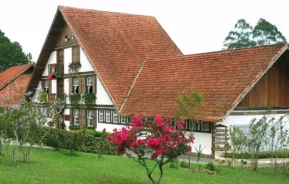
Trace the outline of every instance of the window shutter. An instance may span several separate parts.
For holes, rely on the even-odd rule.
[[[96,93],[96,86],[97,88],[96,80],[96,76],[94,76],[92,77],[92,81],[93,87],[92,85],[93,91],[93,93],[97,94]]]
[[[72,93],[73,91],[73,78],[69,78],[69,93]]]
[[[52,80],[49,80],[49,94],[53,93],[52,92]]]
[[[78,83],[79,87],[78,85],[80,95],[82,92],[82,80],[80,76],[78,79]]]
[[[86,81],[86,77],[81,77],[80,80],[82,81],[81,84],[81,89],[82,89],[81,93],[86,93],[87,91],[86,86],[87,88],[86,84],[87,82]]]
[[[70,125],[73,125],[74,124],[73,119],[74,121],[73,114],[73,108],[71,108],[70,111]]]
[[[96,110],[92,110],[93,121],[92,119],[93,127],[97,128],[95,127],[97,127],[96,120],[96,116],[97,118],[96,114]]]
[[[84,109],[80,109],[80,114],[81,120],[80,125],[82,126],[86,126],[86,110]]]

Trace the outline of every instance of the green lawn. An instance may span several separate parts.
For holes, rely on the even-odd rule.
[[[137,162],[122,156],[104,156],[100,159],[95,155],[91,154],[79,153],[78,156],[70,156],[62,152],[57,152],[53,150],[39,149],[34,149],[31,163],[19,163],[17,167],[12,166],[8,156],[2,155],[0,157],[0,184],[7,184],[27,183],[36,184],[36,183],[43,184],[65,184],[108,183],[117,183],[121,184],[125,183],[138,184],[143,184],[150,183],[146,175],[144,168],[140,166]],[[165,168],[165,175],[162,181],[163,184],[218,184],[254,184],[258,183],[261,184],[289,184],[289,179],[279,173],[275,174],[274,175],[270,169],[261,169],[257,172],[244,169],[232,169],[225,167],[220,167],[220,171],[218,175],[214,176],[205,174],[197,174],[189,170]]]

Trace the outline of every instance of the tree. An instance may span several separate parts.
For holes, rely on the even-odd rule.
[[[193,132],[192,128],[194,123],[195,125],[195,119],[199,111],[199,108],[205,104],[206,103],[204,100],[203,95],[194,90],[193,90],[188,94],[184,92],[179,96],[178,95],[177,101],[178,107],[176,111],[176,119],[189,119],[187,128],[188,127],[190,134],[191,138],[193,136]],[[202,150],[200,146],[198,151],[196,148],[199,157],[198,158],[198,162],[201,155],[203,148]],[[191,167],[191,153],[188,154],[189,163],[189,167]]]
[[[256,45],[256,43],[253,39],[252,41],[252,33],[253,29],[251,25],[248,23],[247,23],[245,19],[239,19],[235,25],[234,30],[229,32],[229,35],[225,38],[224,45],[224,50],[231,49],[235,49],[251,47]]]
[[[253,33],[253,37],[256,42],[258,46],[264,45],[268,45],[277,44],[286,43],[286,39],[278,29],[277,27],[264,19],[259,19],[259,20],[252,33]]]
[[[147,174],[149,178],[153,184],[159,184],[163,176],[163,166],[174,159],[178,157],[178,155],[182,154],[192,149],[189,144],[193,142],[194,138],[187,138],[184,129],[183,131],[184,121],[177,121],[176,124],[177,128],[172,127],[173,121],[167,118],[163,118],[159,116],[155,117],[154,120],[150,120],[144,119],[139,116],[134,116],[129,128],[123,128],[119,130],[115,129],[112,135],[107,137],[108,140],[117,146],[117,154],[124,154],[128,152],[132,152],[136,155],[136,159],[146,170]],[[159,167],[160,175],[156,181],[152,175],[154,170]],[[150,166],[154,160],[152,167]]]
[[[260,18],[258,22],[254,28],[248,23],[247,23],[245,19],[240,19],[235,25],[235,26],[234,30],[229,32],[229,34],[225,39],[223,48],[224,50],[231,49],[247,48],[249,47],[267,45],[286,43],[286,39],[282,34],[277,28],[277,27],[269,22],[262,18]]]
[[[30,53],[26,55],[22,50],[22,49],[21,45],[17,42],[11,42],[9,38],[5,36],[5,33],[0,30],[0,64],[1,62],[0,68],[0,72],[5,70],[10,67],[13,66],[24,64],[31,62],[32,62],[32,58],[31,53]]]

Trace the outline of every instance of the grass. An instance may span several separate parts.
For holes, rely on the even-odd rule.
[[[70,156],[62,152],[58,152],[51,150],[36,148],[33,151],[33,156],[30,163],[26,163],[19,162],[17,167],[13,167],[11,161],[7,155],[0,155],[0,184],[16,184],[21,183],[26,184],[52,184],[50,183],[57,184],[82,184],[107,183],[120,184],[124,183],[137,184],[149,184],[150,182],[146,175],[144,168],[131,159],[121,156],[110,156],[106,155],[99,159],[96,155],[84,153],[78,153],[77,156]],[[162,183],[165,184],[219,184],[252,184],[258,183],[267,184],[288,184],[289,180],[286,176],[281,174],[281,170],[274,174],[270,168],[263,168],[256,172],[246,169],[231,169],[224,166],[220,166],[218,175],[197,174],[188,169],[173,169],[166,167],[164,171],[165,173]]]

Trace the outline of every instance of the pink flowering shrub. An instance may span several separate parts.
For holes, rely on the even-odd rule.
[[[173,127],[173,123],[172,119],[166,118],[162,118],[161,116],[157,116],[152,120],[143,120],[141,116],[134,116],[132,122],[130,123],[128,128],[115,129],[112,135],[106,137],[108,140],[116,145],[118,154],[124,154],[128,152],[133,152],[136,156],[137,161],[143,166],[145,167],[149,178],[153,184],[160,183],[163,175],[163,169],[162,167],[173,159],[178,157],[179,155],[191,150],[190,143],[193,143],[195,137],[187,137],[183,127],[185,123],[182,121],[177,121]],[[157,165],[160,170],[160,176],[156,181],[152,178],[152,174]],[[155,165],[151,168],[149,168],[146,162],[149,159],[155,161]]]

